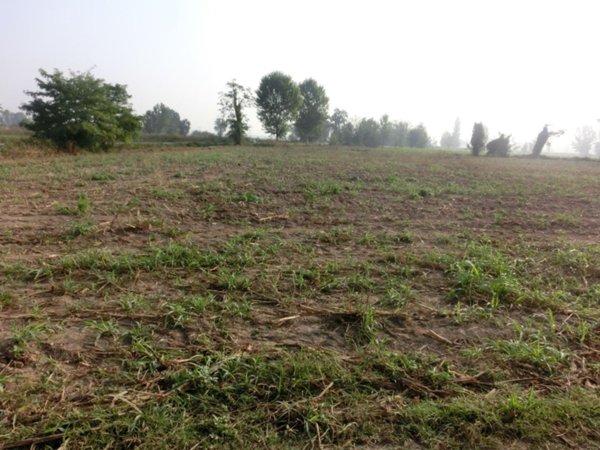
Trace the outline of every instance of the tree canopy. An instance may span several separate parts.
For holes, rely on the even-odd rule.
[[[416,127],[409,130],[408,135],[408,147],[423,148],[431,146],[431,140],[424,125],[421,124]]]
[[[487,139],[487,131],[482,123],[474,123],[472,134],[470,142],[470,147],[471,151],[474,156],[478,156],[483,149],[485,148]]]
[[[116,142],[129,140],[141,127],[140,118],[134,114],[128,102],[130,97],[124,85],[106,83],[101,79],[96,78],[88,72],[84,73],[71,73],[69,78],[57,69],[52,73],[40,69],[40,77],[35,79],[39,90],[26,92],[33,99],[28,103],[23,104],[21,108],[32,116],[32,121],[24,125],[33,132],[35,136],[51,140],[57,146],[70,150],[78,147],[93,151],[110,149]]]
[[[231,138],[236,145],[240,145],[248,129],[247,119],[244,112],[244,109],[254,104],[254,98],[250,89],[246,88],[238,83],[234,80],[227,83],[228,90],[220,93],[220,98],[219,102],[221,113],[224,118],[228,136]]]
[[[290,124],[297,118],[299,109],[302,104],[302,96],[298,85],[287,75],[281,72],[277,71],[264,76],[256,93],[256,103],[258,111],[258,116],[266,132],[275,136],[277,140],[286,135],[290,128]]]
[[[510,138],[512,137],[509,135],[500,134],[499,137],[488,142],[486,146],[487,150],[487,156],[508,157],[511,149]]]
[[[299,85],[300,92],[303,99],[302,105],[299,110],[298,116],[295,125],[296,133],[301,140],[311,142],[318,140],[322,135],[323,128],[328,118],[328,113],[329,101],[324,88],[317,83],[314,79],[307,79]]]
[[[153,107],[153,109],[146,112],[143,118],[144,126],[143,130],[145,133],[161,135],[180,135],[185,136],[189,133],[190,127],[190,122],[186,119],[181,119],[179,113],[172,109],[162,103],[159,103]]]
[[[581,156],[586,157],[590,156],[590,151],[592,150],[592,146],[596,139],[596,133],[594,129],[590,126],[582,126],[584,127],[577,128],[572,145],[573,149],[577,151]]]

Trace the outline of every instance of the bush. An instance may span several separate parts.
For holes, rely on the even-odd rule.
[[[32,115],[32,123],[26,123],[25,127],[32,131],[35,137],[48,139],[61,148],[68,150],[80,148],[92,151],[107,150],[120,141],[128,141],[141,127],[140,118],[132,113],[131,106],[127,103],[130,97],[122,84],[110,85],[88,73],[72,73],[70,78],[65,77],[60,71],[49,73],[40,69],[41,78],[35,78],[40,91],[26,93],[33,98],[29,103],[23,104],[22,109]]]

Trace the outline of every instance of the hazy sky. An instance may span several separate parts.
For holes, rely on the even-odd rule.
[[[111,83],[127,84],[135,110],[140,114],[161,101],[191,121],[192,129],[211,130],[218,113],[218,93],[232,77],[255,90],[262,76],[277,69],[287,73],[299,82],[311,76],[326,88],[332,108],[346,109],[351,117],[379,117],[386,112],[393,119],[425,124],[436,141],[444,130],[451,130],[456,116],[461,117],[463,138],[470,136],[473,120],[484,121],[493,137],[499,132],[512,133],[518,141],[533,140],[545,122],[569,130],[587,123],[597,128],[600,115],[600,3],[596,0],[519,0],[415,0],[411,1],[253,0],[0,0],[0,62],[0,105],[15,111],[27,98],[22,91],[34,88],[38,69],[89,71]],[[263,133],[252,111],[252,134]],[[569,146],[566,136],[554,145]]]

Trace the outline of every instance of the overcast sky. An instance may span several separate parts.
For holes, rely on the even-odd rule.
[[[0,0],[0,64],[0,105],[14,111],[27,99],[24,90],[34,89],[38,68],[91,72],[111,83],[127,84],[135,110],[141,114],[161,101],[191,121],[192,129],[211,130],[218,113],[218,94],[232,77],[255,90],[262,76],[276,69],[287,73],[299,82],[311,76],[326,88],[332,108],[346,109],[351,117],[379,117],[386,112],[393,119],[425,124],[436,141],[445,130],[451,130],[456,116],[462,118],[462,138],[469,138],[473,121],[483,121],[493,138],[499,132],[511,133],[519,141],[532,141],[545,123],[571,131],[577,126],[589,124],[597,128],[600,115],[600,3],[596,0],[477,0],[352,1],[312,0]],[[263,133],[252,111],[252,135]],[[554,145],[569,146],[566,136]]]

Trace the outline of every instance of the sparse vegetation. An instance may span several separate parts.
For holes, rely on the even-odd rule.
[[[303,145],[296,148],[221,147],[213,151],[181,148],[10,160],[0,170],[0,211],[0,312],[0,448],[132,448],[447,448],[595,448],[599,440],[600,250],[596,242],[600,166],[591,162],[519,158],[497,159],[410,149],[344,149]]]

